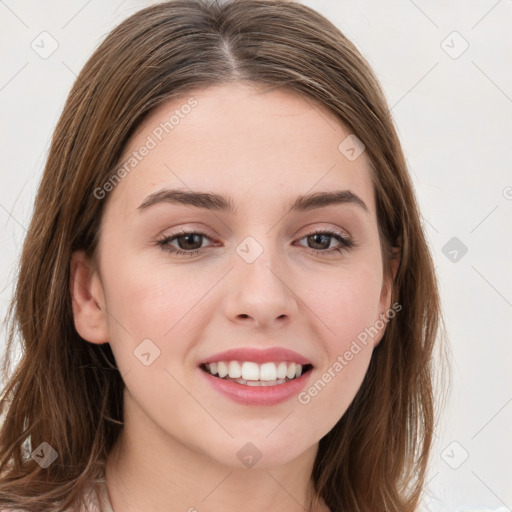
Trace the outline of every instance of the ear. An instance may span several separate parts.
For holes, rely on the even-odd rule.
[[[107,317],[105,305],[103,287],[98,272],[92,263],[86,255],[84,251],[77,251],[72,255],[70,269],[70,289],[72,301],[72,305],[75,327],[80,336],[89,342],[100,344],[109,342]]]
[[[387,325],[386,319],[388,315],[386,313],[391,309],[391,299],[393,288],[393,286],[400,262],[401,256],[401,246],[396,246],[392,248],[393,254],[390,264],[391,266],[391,276],[385,276],[383,283],[379,304],[379,320],[382,319],[385,323]],[[385,325],[374,340],[374,347],[376,347],[384,335],[385,329]]]

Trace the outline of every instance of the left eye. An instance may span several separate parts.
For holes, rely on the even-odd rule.
[[[319,231],[310,233],[299,240],[307,239],[307,243],[315,245],[317,247],[309,247],[310,251],[316,254],[324,253],[329,254],[335,252],[340,252],[351,249],[355,245],[352,240],[342,233],[325,231]],[[201,252],[203,238],[210,239],[205,233],[199,232],[183,232],[177,235],[168,236],[156,243],[165,251],[176,254],[191,255]],[[338,246],[331,247],[332,238],[338,241]],[[173,242],[177,242],[178,246],[172,245]]]
[[[310,252],[323,256],[331,256],[337,253],[341,253],[349,250],[356,246],[355,242],[349,237],[341,232],[321,231],[316,231],[307,235],[303,238],[307,239],[307,242],[321,247],[326,244],[328,245],[324,249],[312,248]],[[334,239],[338,242],[337,246],[331,248],[331,239]]]

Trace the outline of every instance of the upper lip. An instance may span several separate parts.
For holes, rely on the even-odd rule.
[[[251,361],[259,364],[269,362],[277,362],[288,361],[298,363],[302,365],[312,364],[307,358],[291,350],[279,347],[265,349],[261,349],[245,347],[246,348],[237,348],[214,354],[202,360],[199,364],[201,365],[206,363],[222,361]]]

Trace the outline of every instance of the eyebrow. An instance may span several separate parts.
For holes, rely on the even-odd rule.
[[[137,210],[143,211],[156,204],[163,203],[179,204],[189,206],[234,214],[236,211],[235,205],[231,198],[212,193],[171,189],[163,189],[147,196]],[[369,209],[362,199],[354,193],[349,190],[341,190],[337,191],[319,192],[299,196],[292,202],[288,204],[289,211],[294,212],[303,212],[332,205],[343,204],[351,204],[359,207],[369,214]]]

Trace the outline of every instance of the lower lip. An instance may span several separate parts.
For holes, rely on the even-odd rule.
[[[245,405],[257,405],[264,406],[275,405],[286,401],[299,394],[306,384],[312,371],[311,369],[299,377],[285,383],[271,386],[249,386],[226,380],[216,377],[200,369],[199,369],[212,387],[223,395],[238,403]]]

